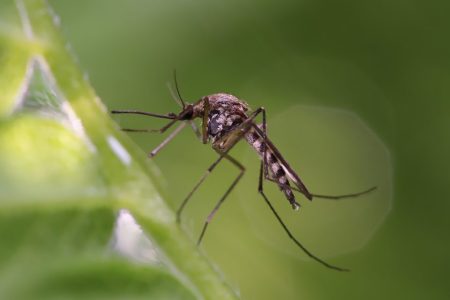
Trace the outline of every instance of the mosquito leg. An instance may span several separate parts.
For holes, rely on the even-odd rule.
[[[183,201],[177,211],[177,221],[179,224],[181,214],[184,208],[194,193],[196,191],[206,178],[214,169],[217,165],[227,154],[244,136],[252,126],[252,120],[262,111],[259,109],[252,113],[252,115],[248,118],[234,131],[238,132],[238,138],[234,139],[232,143],[226,146],[225,151],[220,153],[219,158],[210,166],[187,196]]]
[[[266,115],[266,110],[263,108],[261,108],[262,116],[262,129],[263,137],[262,135],[263,140],[262,147],[263,147],[263,151],[264,171],[265,177],[269,176],[268,175],[268,171],[267,154],[267,147],[268,149],[266,142],[267,138],[267,134]],[[257,127],[256,124],[255,127]]]
[[[159,133],[163,133],[178,121],[180,120],[178,119],[174,119],[168,123],[164,126],[159,129],[136,129],[122,128],[121,130],[129,132],[140,132]]]
[[[338,195],[324,195],[316,194],[312,193],[311,195],[315,198],[327,199],[334,200],[338,200],[347,198],[351,198],[358,197],[365,194],[369,193],[377,189],[377,186],[374,186],[366,190],[360,192],[348,194]]]
[[[207,134],[208,128],[208,120],[210,108],[209,100],[206,97],[203,104],[204,108],[203,118],[202,127],[202,140],[203,144],[206,144],[208,140],[208,132]]]
[[[194,193],[196,191],[206,178],[214,169],[217,165],[240,140],[241,140],[254,124],[253,121],[256,117],[264,108],[259,108],[253,112],[241,125],[234,130],[234,132],[230,132],[230,134],[237,132],[237,138],[232,140],[232,142],[224,147],[225,151],[219,153],[220,155],[219,157],[207,170],[194,187],[183,201],[177,211],[177,221],[179,224],[181,214],[184,208]],[[205,132],[205,128],[206,124],[202,124],[203,128],[202,129],[203,133]],[[237,163],[237,160],[232,163]],[[229,160],[232,157],[228,157]]]
[[[197,243],[198,246],[203,238],[207,228],[212,219],[226,198],[236,185],[239,181],[243,175],[245,171],[245,167],[232,157],[227,154],[245,135],[254,125],[253,121],[259,113],[264,112],[264,108],[261,107],[252,113],[236,130],[238,138],[234,139],[231,143],[226,146],[226,150],[224,152],[220,153],[220,157],[210,166],[191,191],[183,201],[177,211],[177,221],[179,224],[181,214],[184,208],[194,193],[196,191],[206,178],[214,169],[224,157],[240,169],[240,173],[235,179],[222,197],[208,216],[203,227]],[[203,137],[205,133],[205,129],[206,123],[205,121],[202,128]],[[206,103],[207,106],[210,103]],[[264,120],[265,123],[265,117]]]
[[[187,123],[186,122],[182,122],[170,135],[166,138],[154,149],[147,155],[151,158],[155,157],[158,152],[163,148],[185,127]]]
[[[149,153],[148,152],[148,157],[152,158],[174,138],[186,125],[186,122],[182,122],[177,128],[154,149]],[[163,133],[160,128],[160,130],[144,129],[134,129],[122,128],[121,130],[129,132],[152,132]]]
[[[179,224],[180,220],[181,214],[185,207],[188,202],[194,193],[199,187],[210,173],[211,173],[224,157],[226,155],[224,154],[223,154],[219,156],[219,157],[206,171],[200,179],[182,202],[177,211],[176,219]]]
[[[194,121],[188,121],[196,136],[201,142],[202,140],[202,136],[198,127]]]
[[[203,238],[207,228],[209,224],[218,210],[229,194],[237,184],[244,174],[245,172],[245,167],[240,163],[232,157],[228,155],[223,156],[240,170],[240,172],[225,193],[220,199],[215,206],[208,216],[205,222],[200,235],[197,242],[197,245],[201,245],[200,244]]]
[[[258,190],[271,210],[282,227],[291,240],[306,254],[311,258],[325,266],[325,267],[339,271],[348,271],[350,270],[331,265],[314,255],[301,244],[293,235],[283,221],[263,191],[263,162],[261,162],[260,168],[259,181]]]
[[[378,188],[377,186],[374,186],[370,188],[356,193],[345,194],[337,195],[326,195],[310,193],[315,198],[325,199],[336,200],[359,197],[359,196],[370,193]],[[282,187],[288,187],[288,186],[288,185],[281,184],[274,179],[269,177],[270,176],[265,176],[264,180],[265,179],[269,181],[273,182]],[[301,193],[301,191],[297,188],[293,186],[289,186],[289,187],[294,190]]]
[[[138,114],[155,117],[168,119],[172,120],[170,122],[161,128],[157,130],[151,129],[123,129],[124,131],[137,132],[156,132],[163,133],[178,121],[181,121],[188,114],[192,111],[184,109],[179,115],[173,114],[175,113],[170,113],[166,115],[154,114],[155,113],[146,112],[131,110],[116,110],[110,111],[114,114]]]

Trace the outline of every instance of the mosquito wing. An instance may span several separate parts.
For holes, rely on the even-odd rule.
[[[286,174],[289,179],[307,199],[312,200],[313,197],[297,174],[290,166],[281,154],[280,152],[270,140],[266,135],[265,139],[265,143],[268,148],[275,155]],[[263,131],[256,125],[253,127],[260,136],[264,137]]]

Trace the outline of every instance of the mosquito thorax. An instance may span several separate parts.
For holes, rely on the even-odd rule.
[[[229,114],[235,113],[243,116],[247,116],[245,112],[249,110],[248,104],[244,101],[233,95],[225,93],[216,93],[218,94],[213,94],[202,97],[194,106],[194,111],[197,116],[203,116],[207,105],[209,104],[209,111],[220,110]]]
[[[246,113],[248,110],[248,105],[237,97],[230,94],[222,93],[218,93],[202,97],[194,106],[194,114],[203,117],[206,122],[206,126],[208,138],[212,143],[214,148],[220,149],[222,144],[226,144],[226,139],[224,139],[228,133],[232,132],[236,127],[244,122],[248,117]]]

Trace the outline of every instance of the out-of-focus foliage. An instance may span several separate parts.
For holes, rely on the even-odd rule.
[[[0,3],[0,236],[0,299],[236,299],[236,295],[224,282],[176,224],[174,215],[157,191],[159,177],[151,170],[152,165],[143,160],[140,152],[116,127],[78,67],[58,31],[58,19],[43,0],[19,0]]]

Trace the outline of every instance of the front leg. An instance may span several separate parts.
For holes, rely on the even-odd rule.
[[[210,109],[210,105],[209,101],[207,97],[205,97],[203,101],[203,108],[204,110],[203,114],[202,131],[202,138],[203,144],[206,144],[208,141],[208,121]]]

